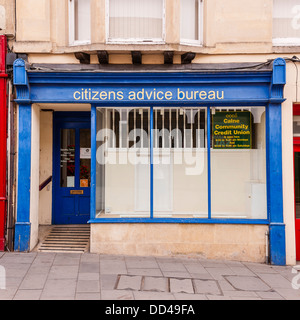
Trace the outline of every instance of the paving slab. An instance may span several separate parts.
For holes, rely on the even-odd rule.
[[[139,290],[141,289],[141,285],[142,277],[140,276],[131,276],[121,275],[117,287],[118,290]]]
[[[23,280],[19,288],[21,290],[38,290],[38,289],[42,290],[48,277],[48,274],[46,273],[41,273],[35,274],[31,273],[30,275],[27,274],[25,278]]]
[[[168,280],[167,278],[157,277],[145,277],[144,280],[142,290],[145,291],[168,292],[169,290]]]
[[[49,272],[49,279],[77,279],[78,275],[78,270],[79,266],[77,265],[55,265],[53,266],[52,266]]]
[[[173,293],[194,293],[193,284],[192,285],[192,280],[188,279],[170,279],[170,292]]]
[[[100,261],[100,273],[103,274],[127,274],[127,268],[124,260],[119,260],[106,259],[106,260]]]
[[[78,265],[80,261],[81,255],[78,253],[57,253],[52,264],[57,266],[62,265]]]
[[[137,300],[158,300],[156,301],[163,300],[175,300],[175,298],[173,294],[166,292],[159,292],[141,291],[133,291],[134,298]]]
[[[100,274],[98,273],[89,273],[79,272],[78,275],[78,280],[88,280],[99,281],[100,279]]]
[[[45,284],[45,286],[41,295],[40,299],[43,300],[74,300],[75,298],[76,287],[77,283],[76,279],[48,279]]]
[[[84,261],[86,262],[81,262],[79,266],[79,272],[84,273],[99,273],[100,271],[100,266],[99,262],[88,262]]]
[[[177,272],[187,272],[187,271],[183,263],[173,262],[166,262],[160,261],[159,264],[160,269],[164,272],[166,271]]]
[[[261,279],[272,288],[285,288],[290,289],[291,287],[291,282],[289,281],[280,274],[276,274],[270,273],[272,274],[262,273],[264,274],[259,274],[260,279]]]
[[[274,291],[269,292],[271,291],[267,292],[256,292],[256,294],[264,300],[284,300],[284,298],[276,292]]]
[[[159,266],[157,262],[154,258],[144,258],[132,257],[128,257],[130,258],[125,258],[125,263],[126,261],[127,268],[138,269],[142,268],[151,269],[159,269]]]
[[[133,291],[127,290],[102,290],[101,293],[101,300],[134,300]]]
[[[208,300],[206,296],[207,295],[201,294],[195,294],[179,293],[173,293],[173,297],[174,296],[176,300]]]
[[[114,274],[110,274],[106,275],[100,275],[100,286],[101,290],[112,290],[116,289],[116,287],[118,280],[118,275]]]
[[[226,275],[235,275],[236,273],[230,268],[226,266],[222,267],[207,267],[206,269],[212,277],[216,280],[223,280],[223,277]]]
[[[14,300],[39,300],[42,292],[41,288],[40,290],[35,290],[29,289],[31,290],[18,290],[13,299]]]
[[[193,280],[194,283],[195,293],[205,294],[212,295],[221,295],[221,292],[217,283],[217,281],[213,280]]]
[[[270,287],[260,279],[258,277],[240,276],[226,276],[227,281],[235,288],[239,290],[250,291],[268,291],[272,288]]]
[[[85,292],[84,293],[80,292],[76,292],[75,299],[76,300],[100,300],[101,298],[100,292],[95,293]]]
[[[100,294],[100,285],[99,281],[93,280],[78,280],[77,283],[76,292],[85,293],[95,293],[99,292]]]
[[[136,269],[132,268],[128,268],[127,273],[129,275],[131,275],[152,276],[156,277],[163,276],[163,274],[160,269],[154,269],[140,268]]]

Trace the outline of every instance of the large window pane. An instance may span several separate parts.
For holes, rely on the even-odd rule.
[[[300,4],[299,0],[273,0],[273,45],[300,45]]]
[[[109,0],[109,40],[150,40],[162,40],[163,28],[163,0]]]
[[[154,217],[165,217],[206,218],[208,213],[207,160],[206,125],[206,108],[154,108],[153,120],[154,128],[153,142],[154,146],[153,153],[153,199]]]
[[[216,108],[211,109],[212,113],[211,168],[211,202],[212,218],[238,218],[261,219],[267,218],[266,183],[266,151],[265,128],[265,108],[257,107],[249,108],[232,108],[228,109]]]
[[[96,154],[97,158],[96,171],[96,217],[150,217],[150,161],[149,140],[148,135],[150,120],[149,116],[150,112],[150,108],[97,108],[97,150]]]

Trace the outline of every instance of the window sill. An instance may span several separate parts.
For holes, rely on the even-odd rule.
[[[266,219],[259,219],[223,218],[178,218],[156,217],[152,218],[148,217],[141,217],[119,218],[117,217],[113,218],[95,218],[88,221],[89,224],[100,223],[184,223],[188,224],[192,223],[197,224],[249,224],[268,225],[269,221]]]
[[[119,44],[126,45],[154,45],[158,44],[159,45],[166,44],[166,42],[165,41],[161,39],[149,40],[145,40],[127,39],[129,40],[121,39],[108,39],[106,42],[107,45],[115,45],[113,44],[121,45]]]

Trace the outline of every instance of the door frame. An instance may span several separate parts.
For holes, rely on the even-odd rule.
[[[57,161],[57,157],[56,153],[60,146],[60,140],[56,140],[56,132],[57,128],[61,126],[61,124],[68,123],[91,123],[91,111],[84,112],[86,111],[53,111],[53,130],[52,134],[53,138],[52,161],[52,174],[53,178],[52,185],[52,211],[51,224],[53,225],[57,224],[55,220],[57,217],[55,212],[56,210],[55,202],[57,189],[57,181],[60,181],[60,170],[57,170],[57,166],[54,161]],[[92,176],[92,171],[91,174]],[[90,213],[89,216],[90,218]]]

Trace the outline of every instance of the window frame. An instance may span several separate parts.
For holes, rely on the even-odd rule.
[[[143,39],[137,38],[130,38],[126,39],[122,38],[110,38],[109,30],[110,8],[110,0],[105,0],[105,17],[106,39],[106,43],[109,44],[161,44],[165,44],[166,34],[166,0],[161,0],[162,2],[163,7],[162,18],[162,37],[160,38]]]
[[[204,17],[203,13],[204,9],[204,0],[197,0],[198,2],[198,29],[199,39],[197,40],[186,39],[181,37],[181,24],[180,27],[180,44],[185,45],[192,45],[203,46],[203,34],[204,28],[203,17]],[[180,25],[181,23],[181,9],[180,11]]]
[[[140,148],[139,153],[149,149],[150,155],[150,217],[129,216],[103,217],[98,216],[95,206],[94,209],[94,217],[90,217],[92,222],[108,223],[123,222],[129,223],[140,222],[161,222],[170,223],[182,221],[184,223],[227,223],[254,224],[264,224],[270,219],[269,208],[269,201],[270,193],[269,189],[270,179],[268,171],[268,147],[265,148],[264,153],[266,164],[266,180],[265,184],[266,190],[266,217],[247,217],[233,216],[216,217],[212,209],[212,173],[211,154],[214,149],[212,141],[213,134],[212,129],[212,119],[215,109],[223,109],[229,111],[241,109],[246,111],[252,108],[264,108],[264,112],[266,113],[264,133],[266,145],[268,145],[268,129],[269,123],[268,116],[269,110],[268,105],[256,105],[255,103],[250,105],[239,104],[239,105],[218,106],[214,104],[209,104],[205,106],[197,106],[198,110],[206,109],[205,124],[205,145],[198,149],[206,149],[207,153],[206,157],[207,161],[207,184],[208,188],[207,201],[208,206],[207,211],[207,217],[182,217],[178,218],[175,214],[163,216],[156,216],[153,199],[154,189],[154,182],[153,169],[155,165],[153,161],[154,154],[158,151],[154,144],[154,109],[159,108],[168,110],[169,106],[156,106],[152,104],[147,105],[150,109],[150,121],[149,144],[147,149]],[[97,134],[97,118],[96,113],[101,110],[109,109],[116,107],[106,105],[100,106],[93,105],[91,111],[91,116],[94,121],[91,126],[96,138]],[[95,140],[92,154],[95,158],[93,161],[96,162],[96,142]],[[119,148],[120,151],[127,152],[130,148],[127,143],[126,147]],[[195,106],[187,104],[183,108],[187,110],[195,108]],[[158,150],[162,154],[166,151],[172,149],[163,147]],[[174,148],[172,152],[184,152],[184,149]],[[228,149],[218,149],[226,153],[231,151]],[[117,148],[108,148],[113,152]],[[246,152],[242,149],[235,151],[242,152]],[[195,148],[186,148],[189,150],[195,150]],[[136,106],[133,108],[137,109],[140,107]],[[92,183],[96,184],[96,180]],[[95,198],[97,196],[95,192]]]
[[[91,44],[91,39],[87,40],[75,40],[75,25],[74,8],[75,0],[69,0],[68,3],[68,11],[69,17],[68,15],[69,34],[69,46],[86,45]],[[90,30],[90,39],[91,37],[91,28]],[[91,17],[90,15],[90,21],[89,21],[91,24]],[[91,2],[90,5],[91,7]]]
[[[290,37],[286,37],[282,38],[274,37],[274,33],[273,29],[274,25],[274,10],[275,4],[274,0],[272,2],[273,6],[272,23],[272,42],[273,46],[300,46],[300,35],[298,38]],[[300,34],[300,30],[299,28],[299,32]],[[292,17],[291,20],[293,19]],[[300,21],[300,18],[299,19]]]

